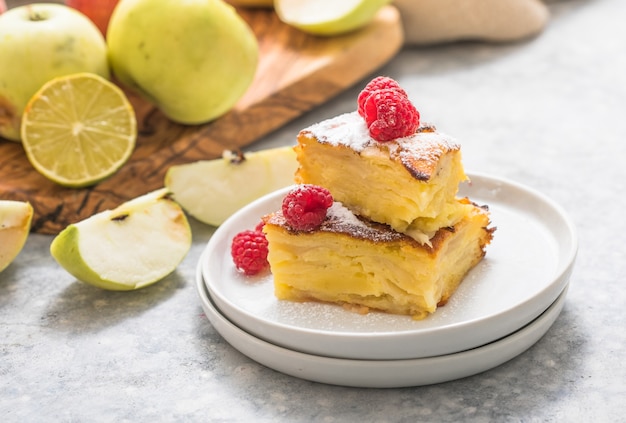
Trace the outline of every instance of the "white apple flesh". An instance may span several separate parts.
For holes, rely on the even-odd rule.
[[[253,200],[294,183],[294,175],[298,165],[293,147],[279,147],[245,154],[243,160],[227,155],[221,159],[199,161],[170,167],[165,178],[165,185],[172,193],[174,199],[192,216],[200,221],[217,227],[236,211]]]
[[[133,199],[112,210],[103,211],[75,224],[71,224],[54,238],[50,247],[51,254],[61,266],[80,281],[105,289],[122,291],[138,289],[153,284],[173,272],[189,251],[192,239],[191,230],[184,212],[178,204],[169,197],[168,189],[163,188]]]
[[[0,272],[7,268],[10,263],[16,258],[23,248],[29,234],[33,215],[33,209],[30,203],[18,201],[0,200]]]
[[[391,1],[389,0],[275,0],[274,8],[280,20],[307,33],[323,36],[335,36],[362,28],[371,22],[379,10]]]
[[[248,89],[255,75],[258,59],[258,45],[254,33],[232,6],[220,0],[125,0],[119,3],[113,12],[106,35],[111,66],[114,74],[121,83],[135,90],[159,108],[167,117],[176,122],[186,124],[201,124],[215,119],[230,110]]]
[[[91,72],[106,78],[110,77],[104,38],[96,26],[85,16],[72,8],[59,4],[37,3],[11,9],[0,15],[0,136],[13,141],[20,141],[20,126],[23,110],[30,98],[47,82],[55,77],[81,72]]]

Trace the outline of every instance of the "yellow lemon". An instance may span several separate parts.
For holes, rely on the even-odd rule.
[[[21,129],[22,142],[28,158],[35,169],[51,180],[67,187],[83,187],[92,185],[106,178],[115,172],[127,161],[134,149],[137,132],[136,116],[132,107],[123,91],[107,79],[92,73],[78,73],[52,79],[41,87],[28,103],[23,114]]]

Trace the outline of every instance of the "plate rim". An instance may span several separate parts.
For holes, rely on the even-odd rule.
[[[309,381],[333,385],[362,388],[397,388],[422,386],[447,382],[476,375],[500,366],[523,353],[535,344],[547,333],[561,313],[566,301],[569,282],[564,288],[555,301],[535,319],[513,333],[482,346],[463,351],[440,356],[397,360],[363,360],[320,356],[286,348],[254,336],[238,326],[221,313],[211,300],[199,263],[196,273],[196,290],[206,317],[215,330],[235,349],[250,359],[266,367],[290,376]]]
[[[370,359],[405,359],[440,355],[464,350],[482,345],[513,332],[538,316],[558,297],[567,283],[573,269],[578,249],[578,242],[576,228],[566,212],[560,205],[540,191],[510,179],[479,172],[466,172],[473,184],[480,184],[488,186],[498,185],[517,190],[536,198],[556,213],[571,239],[567,251],[561,251],[561,243],[558,250],[565,258],[554,271],[554,275],[546,285],[533,296],[507,309],[497,313],[449,324],[443,327],[421,328],[418,334],[414,331],[394,332],[335,332],[311,328],[301,328],[275,321],[264,320],[246,310],[241,309],[227,298],[211,288],[206,266],[202,265],[203,277],[207,289],[220,311],[238,325],[267,341],[289,348],[300,347],[302,352],[345,358]],[[484,323],[487,321],[501,321],[501,326],[490,339],[478,337],[473,344],[457,345],[455,350],[447,350],[443,348],[433,348],[409,357],[404,354],[395,354],[387,356],[351,355],[347,355],[304,347],[297,339],[287,342],[274,333],[267,335],[269,328],[292,333],[295,331],[299,337],[312,336],[323,337],[336,342],[346,340],[365,343],[392,338],[397,338],[400,342],[407,338],[436,336],[438,332],[445,331],[453,334]],[[216,231],[208,242],[200,260],[200,264],[209,262],[207,257],[211,248],[220,238],[222,228],[227,228],[242,217],[247,215],[249,210],[254,209],[287,191],[291,187],[286,187],[264,196],[250,203],[235,213],[220,227]],[[254,330],[237,316],[232,316],[235,312],[240,313],[247,319],[259,320],[268,330]],[[508,317],[518,314],[523,308],[529,308],[518,321],[512,322],[507,321]],[[543,297],[540,302],[537,297]],[[224,301],[228,307],[224,307]]]

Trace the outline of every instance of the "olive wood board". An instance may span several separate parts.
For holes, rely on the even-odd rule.
[[[77,189],[65,188],[45,178],[31,166],[20,144],[0,139],[0,199],[7,200],[30,201],[35,211],[30,231],[55,235],[68,225],[84,219],[98,212],[113,208],[130,199],[164,186],[164,175],[171,165],[218,158],[226,149],[235,150],[248,145],[360,81],[393,58],[402,46],[404,39],[399,13],[394,6],[389,5],[381,9],[369,25],[352,33],[333,37],[318,37],[306,34],[281,22],[272,9],[238,9],[239,13],[250,25],[258,38],[260,57],[255,78],[247,92],[229,112],[212,122],[201,125],[182,125],[170,121],[153,105],[131,92],[127,93],[137,115],[138,133],[136,148],[128,162],[114,175],[92,187]]]

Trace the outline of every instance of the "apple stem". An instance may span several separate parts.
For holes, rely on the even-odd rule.
[[[46,16],[42,13],[34,8],[30,5],[27,6],[28,9],[28,13],[29,19],[31,21],[41,21],[46,20]]]
[[[232,164],[239,164],[245,161],[246,159],[244,153],[239,149],[238,149],[234,151],[232,150],[225,150],[223,153],[223,157],[227,159]]]
[[[129,214],[128,213],[125,213],[118,215],[111,218],[112,221],[122,221],[128,218]]]

